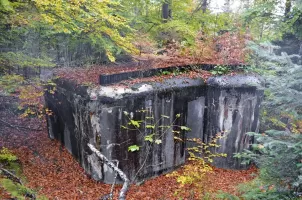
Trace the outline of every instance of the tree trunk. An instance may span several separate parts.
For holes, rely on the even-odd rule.
[[[291,7],[292,5],[291,0],[286,0],[285,7],[285,15],[284,13],[285,17],[288,17],[289,12],[291,11]]]
[[[170,6],[171,5],[170,1],[166,0],[162,5],[162,17],[164,21],[165,22],[167,22],[170,18],[171,20],[171,14],[172,12]]]
[[[224,12],[229,13],[231,11],[230,6],[230,0],[226,0],[224,6],[224,10],[223,8]]]
[[[202,10],[204,14],[206,12],[208,3],[207,0],[202,0]]]

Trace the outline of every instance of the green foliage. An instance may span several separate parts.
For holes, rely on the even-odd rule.
[[[7,163],[12,162],[17,160],[17,157],[10,151],[6,148],[2,148],[0,151],[0,162],[4,162]]]
[[[288,200],[293,200],[298,199],[300,198],[290,193],[282,192],[277,191],[277,190],[274,185],[266,186],[265,186],[264,182],[259,179],[260,178],[255,178],[255,179],[249,182],[245,183],[239,185],[237,189],[240,194],[240,195],[236,196],[231,194],[220,191],[216,194],[216,198],[218,199],[231,200],[237,200],[241,199],[250,200],[273,200],[277,199]]]
[[[302,170],[302,166],[301,162],[302,158],[302,135],[298,134],[293,134],[283,131],[269,130],[263,134],[253,133],[249,133],[249,135],[254,136],[257,143],[253,144],[251,150],[246,150],[242,153],[234,155],[235,157],[244,159],[244,162],[254,162],[260,169],[259,180],[256,180],[246,191],[246,198],[244,199],[290,199],[289,197],[302,193],[302,178],[301,174]],[[255,198],[257,194],[260,198]],[[248,195],[251,198],[247,198]]]
[[[145,136],[144,140],[147,141],[151,142],[152,143],[154,141],[153,136],[154,138],[154,134],[150,134],[150,135]],[[147,128],[147,127],[146,126],[146,128]]]
[[[263,181],[259,178],[257,178],[253,180],[253,181],[239,185],[238,189],[241,194],[241,198],[248,200],[269,200],[282,199],[287,200],[291,199],[291,200],[295,199],[299,199],[300,198],[292,193],[284,191],[278,191],[278,189],[274,186],[276,185],[266,185],[264,181]]]
[[[16,184],[12,181],[8,179],[0,179],[1,184],[7,192],[8,191],[14,197],[18,199],[25,199],[25,195],[31,192],[29,189],[22,185],[18,184]]]
[[[159,41],[162,41],[164,45],[165,44],[170,41],[174,40],[180,42],[181,44],[188,45],[193,45],[195,41],[196,33],[197,35],[196,29],[194,32],[194,27],[184,21],[178,20],[171,20],[166,23],[158,25],[154,30],[155,34],[155,39]]]
[[[302,37],[301,33],[302,27],[302,23],[301,1],[291,1],[291,8],[287,14],[283,13],[280,13],[282,9],[279,7],[283,7],[285,3],[284,1],[276,0],[258,0],[253,2],[253,5],[244,11],[242,15],[243,23],[244,27],[247,28],[252,35],[255,39],[263,41],[281,39],[283,35],[291,33],[301,39]]]
[[[16,66],[23,67],[28,67],[26,66],[35,67],[37,66],[42,67],[54,67],[55,65],[51,61],[49,58],[39,59],[41,58],[34,58],[25,54],[21,52],[8,52],[4,53],[0,53],[0,69],[1,71],[1,67],[7,68]]]
[[[75,61],[79,64],[85,64],[87,62],[114,61],[116,56],[124,52],[131,53],[137,53],[136,48],[132,44],[133,34],[134,30],[128,25],[128,20],[118,14],[122,7],[115,1],[79,0],[65,1],[53,1],[49,0],[39,1],[22,1],[0,0],[0,28],[0,49],[1,47],[0,61],[1,65],[33,66],[41,66],[59,64],[68,64]]]
[[[173,0],[171,4],[172,18],[169,20],[164,22],[162,19],[162,5],[163,1],[158,0],[152,1],[144,1],[140,0],[132,1],[124,0],[120,2],[128,12],[122,14],[124,16],[131,19],[131,23],[135,29],[147,34],[158,43],[158,46],[161,47],[172,42],[176,42],[179,46],[181,48],[189,46],[189,47],[194,48],[197,35],[201,32],[206,36],[215,36],[221,30],[231,30],[236,28],[232,27],[233,23],[233,16],[228,13],[217,13],[215,14],[208,11],[204,12],[200,9],[200,2],[189,0]],[[202,40],[205,38],[197,38]]]
[[[180,126],[180,129],[183,130],[187,131],[191,131],[191,129],[185,126]]]
[[[14,181],[7,178],[3,178],[1,175],[0,180],[0,184],[7,192],[11,194],[11,196],[16,198],[17,199],[27,199],[25,195],[35,195],[36,197],[36,192],[19,183],[15,183]],[[16,162],[18,159],[11,151],[6,148],[2,148],[0,151],[0,159],[1,167],[4,167],[17,176],[21,176],[23,180],[22,174],[22,170],[20,164],[21,163]],[[46,200],[48,199],[44,196],[39,196],[35,199],[40,200]]]
[[[281,28],[283,24],[282,22],[283,16],[281,15],[276,15],[278,3],[280,1],[272,0],[267,0],[269,1],[262,0],[258,0],[260,1],[255,1],[253,6],[246,10],[242,15],[244,23],[244,27],[248,27],[251,32],[253,36],[260,40],[275,39],[280,39],[283,33],[284,29]]]
[[[302,28],[302,15],[301,6],[297,5],[296,5],[289,14],[285,21],[284,26],[285,30],[287,30],[287,33],[292,33],[297,37],[300,39],[302,39],[302,32],[301,34]]]
[[[215,198],[216,197],[217,199],[232,200],[240,200],[240,198],[234,195],[220,191],[216,194]]]
[[[166,119],[170,119],[170,116],[164,115],[160,115],[160,118],[156,121],[158,122],[153,122],[154,118],[152,113],[151,113],[147,110],[140,110],[136,112],[147,114],[146,115],[144,120],[137,120],[133,119],[127,111],[123,111],[124,116],[126,117],[129,122],[126,124],[129,126],[121,126],[122,129],[135,131],[139,134],[143,136],[144,140],[143,141],[144,144],[146,142],[158,145],[162,143],[162,139],[168,131],[173,131],[171,132],[175,134],[174,139],[177,141],[184,141],[179,137],[178,136],[181,132],[190,131],[191,129],[185,126],[180,126],[175,124],[176,120],[182,116],[180,114],[176,114],[174,121],[169,125],[164,126],[160,125],[159,124],[160,121]],[[132,152],[139,151],[141,147],[136,144],[135,144],[128,146],[128,151]],[[148,131],[143,131],[143,129],[145,129]]]
[[[268,42],[258,44],[253,42],[249,42],[249,47],[253,54],[251,55],[250,64],[255,67],[256,71],[262,74],[266,82],[265,97],[262,105],[263,109],[262,122],[263,130],[272,129],[278,129],[283,130],[288,129],[293,132],[300,132],[296,130],[295,121],[302,119],[302,112],[300,111],[302,102],[302,91],[301,89],[302,81],[301,77],[302,73],[301,65],[293,64],[289,55],[283,53],[280,55],[276,55],[272,50],[280,48]],[[283,122],[279,120],[283,118]]]
[[[4,92],[11,93],[15,92],[20,86],[24,80],[24,78],[22,76],[18,75],[3,75],[5,76],[0,76],[0,87]]]
[[[14,10],[12,8],[9,1],[7,0],[0,0],[0,11],[10,12]]]
[[[136,145],[132,145],[128,147],[128,151],[132,152],[139,151],[140,147]]]
[[[17,199],[23,200],[27,199],[25,195],[34,194],[36,193],[32,190],[23,185],[17,184],[16,184],[12,181],[11,180],[2,178],[3,179],[0,179],[1,186],[8,192],[12,195],[11,196]],[[44,196],[39,196],[35,199],[40,200],[46,200],[49,199]]]
[[[211,73],[214,75],[221,75],[226,74],[230,71],[228,66],[217,65],[217,67],[216,65],[212,71],[211,69]]]
[[[204,189],[207,178],[207,174],[211,172],[214,169],[210,166],[214,158],[219,157],[226,157],[226,154],[220,153],[213,153],[211,149],[214,147],[218,148],[221,146],[217,144],[218,140],[223,137],[218,135],[216,137],[212,138],[211,142],[207,144],[202,142],[200,138],[187,139],[190,142],[194,142],[193,147],[187,148],[189,155],[189,159],[191,162],[183,167],[182,174],[176,171],[171,173],[166,176],[171,177],[177,177],[177,182],[181,184],[182,188],[185,185],[194,185],[198,189],[200,193],[204,193]],[[180,193],[182,191],[176,191],[176,193]]]
[[[224,137],[222,135],[221,137],[218,133],[214,138],[213,137],[209,143],[205,143],[199,138],[187,139],[187,141],[195,143],[194,144],[194,146],[186,149],[188,150],[190,156],[189,160],[193,160],[193,161],[197,160],[201,160],[206,163],[211,163],[215,160],[212,160],[217,157],[226,157],[227,155],[223,153],[214,153],[212,152],[213,148],[218,148],[221,146],[218,144],[218,140]]]

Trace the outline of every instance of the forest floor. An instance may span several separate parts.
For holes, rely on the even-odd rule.
[[[2,97],[0,108],[0,147],[7,147],[17,155],[22,167],[22,171],[25,178],[25,185],[30,188],[35,190],[51,199],[58,200],[94,200],[98,199],[102,196],[109,193],[111,185],[96,182],[88,176],[68,151],[57,141],[49,139],[47,134],[46,123],[40,121],[35,118],[21,118],[16,115],[16,110],[9,106],[13,100],[8,98]],[[147,181],[140,185],[132,185],[129,190],[127,199],[133,199],[137,200],[144,199],[170,199],[198,199],[199,194],[198,189],[191,185],[188,185],[183,187],[177,182],[176,177],[169,177],[165,175],[160,176]],[[204,194],[212,194],[220,190],[232,194],[236,194],[236,186],[241,183],[252,180],[258,171],[253,167],[247,170],[227,170],[214,168],[213,173],[209,173],[204,183]],[[9,195],[4,189],[0,187],[0,199],[8,199]],[[117,194],[121,186],[115,187],[115,194]],[[181,174],[182,167],[178,169]],[[214,199],[213,195],[210,199]]]

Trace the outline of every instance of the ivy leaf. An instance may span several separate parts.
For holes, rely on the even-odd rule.
[[[176,114],[176,118],[180,118],[181,114]]]
[[[128,147],[128,151],[132,152],[139,151],[140,147],[136,145],[132,145]]]

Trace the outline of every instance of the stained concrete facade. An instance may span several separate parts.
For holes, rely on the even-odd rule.
[[[109,160],[118,161],[120,169],[125,172],[129,179],[138,181],[170,171],[183,164],[186,158],[185,147],[192,145],[186,142],[186,138],[200,138],[207,143],[219,132],[223,132],[225,136],[218,143],[222,146],[215,151],[227,153],[227,158],[220,158],[215,160],[214,164],[218,167],[238,169],[243,167],[238,160],[233,158],[233,154],[241,151],[249,146],[251,139],[244,133],[258,130],[260,104],[263,92],[260,88],[261,82],[259,78],[254,76],[238,75],[234,76],[211,77],[206,83],[200,79],[191,79],[187,78],[166,80],[162,83],[140,83],[128,88],[113,86],[100,86],[96,87],[78,86],[72,82],[60,79],[56,80],[58,90],[53,94],[46,94],[45,98],[47,106],[54,112],[54,116],[48,116],[48,128],[50,137],[60,140],[69,151],[81,164],[85,171],[96,180],[111,183],[114,177],[112,170],[89,150],[87,143],[94,144]],[[129,125],[130,119],[141,122],[139,131]],[[133,152],[127,151],[130,145],[138,145],[140,150]],[[147,135],[151,135],[155,142],[156,138],[159,144],[145,140]],[[182,130],[181,126],[191,127],[191,131]],[[154,129],[148,127],[147,125],[156,125]]]

